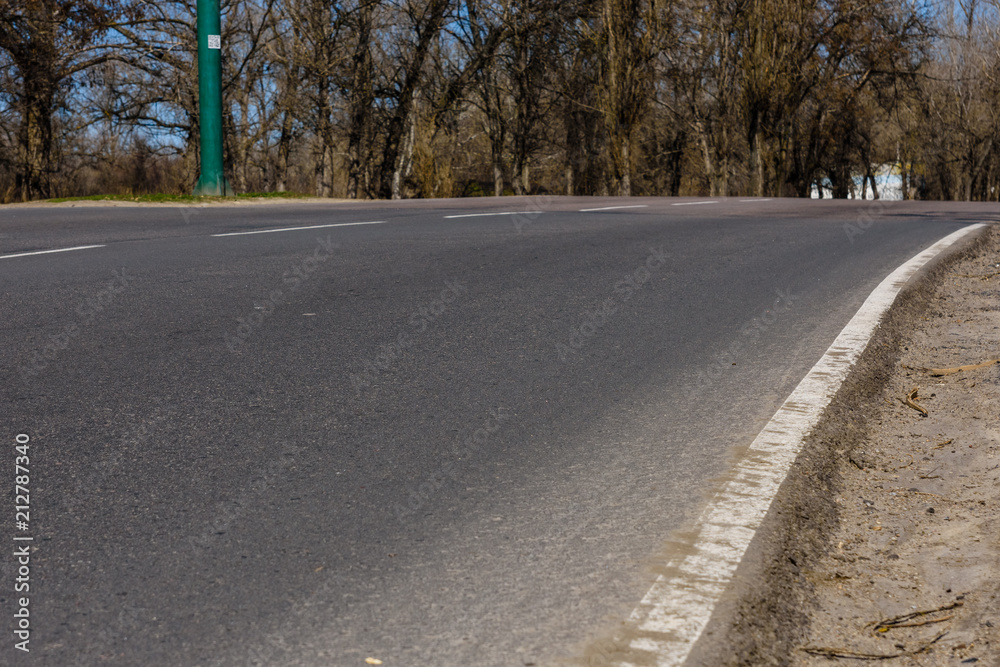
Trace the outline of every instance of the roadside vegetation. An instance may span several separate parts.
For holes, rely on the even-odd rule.
[[[194,203],[207,200],[222,200],[224,197],[209,197],[186,194],[175,194],[158,192],[156,193],[132,194],[131,193],[115,194],[88,195],[51,198],[43,201],[51,203],[62,203],[78,201],[112,201],[146,203]],[[262,193],[243,193],[235,195],[237,199],[301,199],[309,196],[303,194],[284,192],[266,192]]]
[[[906,198],[998,201],[1000,187],[1000,0],[505,0],[224,0],[222,37],[225,149],[228,179],[238,192],[301,192],[322,197],[377,198],[465,196],[505,194],[809,196],[817,186],[837,197],[879,196],[876,175],[892,173]],[[195,0],[0,0],[0,202],[109,193],[189,193],[199,173]]]

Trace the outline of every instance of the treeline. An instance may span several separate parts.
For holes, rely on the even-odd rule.
[[[957,5],[919,4],[920,0],[504,0],[230,0],[223,2],[223,92],[227,177],[238,192],[298,190],[324,197],[385,198],[540,193],[595,195],[731,195],[808,196],[816,185],[838,197],[878,195],[877,173],[898,173],[906,198],[997,200],[1000,193],[1000,23],[997,4],[960,0]],[[95,193],[190,192],[199,174],[195,0],[0,0],[0,201]]]

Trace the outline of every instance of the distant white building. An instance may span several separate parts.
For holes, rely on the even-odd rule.
[[[880,200],[903,200],[902,178],[899,165],[887,163],[876,167],[873,172]],[[854,192],[849,193],[848,199],[863,199],[871,200],[875,198],[871,186],[866,187],[864,175],[855,175],[852,179],[854,183]],[[828,179],[824,179],[822,196],[816,184],[812,186],[811,197],[815,199],[832,197],[832,186]]]

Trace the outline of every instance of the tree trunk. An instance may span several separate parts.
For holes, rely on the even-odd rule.
[[[57,43],[57,34],[60,24],[59,8],[48,2],[27,2],[21,1],[13,3],[14,14],[21,14],[22,20],[16,23],[7,19],[10,7],[5,8],[0,19],[0,47],[5,53],[5,67],[13,64],[13,81],[18,81],[20,90],[3,92],[14,99],[14,107],[21,117],[16,137],[14,197],[23,201],[52,196],[51,177],[54,170],[54,142],[52,121],[56,103],[56,94],[64,75]]]
[[[524,195],[530,193],[530,182],[529,167],[526,155],[520,155],[515,162],[514,169],[514,175],[512,181],[513,188],[516,195]]]
[[[247,167],[249,146],[248,140],[237,131],[232,113],[227,105],[223,112],[223,143],[227,159],[223,163],[231,165],[231,171],[228,175],[230,182],[236,192],[247,192],[248,182],[247,175],[248,171]],[[246,104],[240,101],[242,117],[246,119]]]
[[[410,175],[412,171],[413,157],[415,147],[416,133],[416,112],[414,111],[410,116],[410,122],[403,149],[403,153],[393,174],[392,189],[392,199],[397,200],[402,198],[403,180]]]
[[[703,158],[706,170],[706,175],[709,181],[710,196],[714,197],[727,196],[728,188],[728,160],[724,157],[717,159],[714,155],[713,147],[708,137],[702,135],[701,139]]]
[[[566,150],[565,155],[566,159],[565,171],[566,171],[567,196],[574,196],[580,188],[578,181],[583,180],[581,166],[584,160],[584,139],[581,127],[582,123],[580,118],[582,114],[574,111],[572,107],[568,107],[564,118]],[[584,187],[587,182],[583,181]]]
[[[504,182],[502,169],[502,165],[498,163],[495,153],[493,156],[493,192],[494,196],[498,197],[503,195],[503,190]]]
[[[292,126],[293,120],[291,112],[286,110],[282,115],[281,131],[279,136],[277,150],[277,161],[275,179],[275,190],[279,192],[283,192],[288,190],[288,180],[289,160],[292,138]]]
[[[750,141],[750,153],[749,157],[750,167],[750,196],[763,197],[765,184],[764,179],[764,165],[761,153],[763,140],[762,136],[762,132],[757,121],[752,122],[752,129]]]
[[[527,138],[523,128],[519,127],[518,131],[515,135],[513,140],[514,152],[514,160],[512,182],[515,195],[525,195],[529,190],[529,186],[527,170],[528,151],[527,150]]]
[[[710,192],[710,196],[714,197],[718,195],[717,186],[715,176],[715,166],[712,157],[708,139],[703,130],[699,124],[699,140],[702,150],[702,154],[706,176],[709,182]]]
[[[490,143],[490,153],[493,176],[493,196],[502,196],[504,191],[504,173],[503,155],[506,142],[506,132],[499,100],[497,95],[495,82],[490,80],[488,85],[493,89],[484,91],[483,100],[485,104],[486,128]]]
[[[316,171],[317,178],[316,187],[316,196],[328,198],[333,196],[333,154],[332,147],[321,141],[320,152],[318,156]]]
[[[621,196],[631,196],[631,144],[636,127],[645,112],[653,85],[653,71],[651,66],[655,45],[656,24],[647,13],[650,7],[633,0],[605,0],[602,4],[602,61],[602,78],[598,97],[609,138],[613,182]]]
[[[353,58],[354,70],[351,87],[349,108],[350,120],[348,139],[348,187],[347,196],[351,199],[369,195],[366,184],[362,185],[362,172],[367,170],[367,152],[364,145],[368,134],[368,120],[374,98],[374,88],[371,46],[372,16],[375,1],[364,1],[359,8],[357,29],[357,44]]]
[[[850,187],[849,183],[850,179],[846,167],[843,162],[838,160],[837,164],[829,175],[832,187],[832,195],[834,199],[844,199],[848,198]]]
[[[51,196],[51,169],[53,134],[52,127],[52,111],[54,100],[54,92],[49,84],[51,78],[42,74],[26,72],[24,78],[24,96],[22,104],[22,117],[18,134],[19,152],[19,163],[15,181],[18,197],[23,201],[39,198],[47,198]]]
[[[433,40],[437,38],[443,21],[444,14],[450,4],[450,0],[430,0],[424,14],[423,24],[418,31],[419,35],[417,43],[410,58],[405,65],[401,90],[396,99],[396,108],[387,128],[382,161],[380,166],[379,191],[380,198],[393,198],[394,186],[399,168],[400,150],[404,135],[410,125],[414,97],[421,82],[423,68]]]
[[[329,97],[330,87],[328,77],[321,74],[317,91],[319,98],[317,105],[319,144],[316,167],[316,196],[321,197],[333,197],[333,136],[332,110]]]
[[[628,137],[621,137],[621,142],[620,153],[623,167],[619,181],[619,196],[624,197],[630,197],[632,193],[631,190],[631,167],[630,142]]]

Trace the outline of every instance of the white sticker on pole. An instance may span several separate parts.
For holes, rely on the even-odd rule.
[[[218,50],[221,49],[221,35],[207,35],[207,43],[208,49],[214,49]]]

